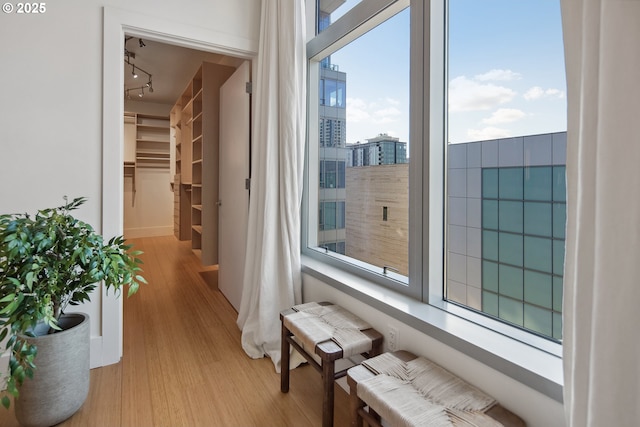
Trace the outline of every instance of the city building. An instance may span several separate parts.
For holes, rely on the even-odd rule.
[[[345,254],[345,174],[347,153],[346,142],[346,73],[340,71],[337,65],[331,63],[330,55],[320,65],[319,108],[319,191],[318,208],[319,212],[318,237],[318,245],[331,251]],[[331,11],[324,11],[328,17]]]
[[[448,145],[447,296],[449,301],[459,303],[510,323],[558,340],[562,338],[562,294],[566,206],[565,174],[566,132],[553,133]],[[348,167],[346,173],[346,255],[377,266],[390,266],[403,275],[408,275],[408,164],[379,164],[379,166]],[[349,161],[375,157],[366,152],[382,153],[381,144],[401,146],[397,139],[381,136],[364,144],[349,146]]]
[[[348,167],[346,173],[346,255],[375,266],[391,268],[394,272],[408,276],[408,245],[409,225],[408,221],[409,209],[409,163],[404,163],[357,167]]]
[[[358,142],[347,146],[348,150],[347,167],[398,164],[408,163],[407,148],[407,143],[399,141],[399,138],[390,136],[386,134],[380,134],[374,138],[368,139],[366,143]]]
[[[449,299],[545,336],[561,339],[562,321],[562,289],[566,211],[565,180],[566,132],[554,133],[449,145],[448,156],[448,210],[447,293]]]

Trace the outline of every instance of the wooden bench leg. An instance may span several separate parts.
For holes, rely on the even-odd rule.
[[[281,348],[281,392],[286,393],[289,391],[290,358],[290,345],[288,339],[291,334],[282,321]]]
[[[368,411],[361,407],[358,414],[360,419],[365,421],[368,427],[382,427],[381,420],[380,416],[374,411],[370,407]]]
[[[350,391],[349,397],[350,415],[350,423],[351,427],[363,427],[363,422],[362,418],[359,413],[359,412],[365,405],[364,401],[358,397],[357,392],[357,383],[349,381]]]
[[[322,366],[323,368],[323,385],[324,391],[323,402],[323,406],[322,427],[333,427],[334,404],[335,362],[323,360]]]

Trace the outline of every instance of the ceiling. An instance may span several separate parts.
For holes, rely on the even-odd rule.
[[[144,72],[137,71],[138,78],[134,79],[132,73],[132,65],[128,64],[126,54],[124,58],[124,76],[125,80],[124,95],[127,100],[126,89],[130,89],[128,101],[133,102],[138,101],[173,105],[182,93],[200,65],[204,61],[237,67],[243,60],[241,59],[214,53],[200,51],[159,42],[143,38],[125,36],[125,49],[131,54],[129,60],[135,67],[143,70],[152,75],[153,92],[149,92],[148,88],[138,89],[147,83],[148,77]],[[144,97],[139,97],[140,92],[144,92]]]

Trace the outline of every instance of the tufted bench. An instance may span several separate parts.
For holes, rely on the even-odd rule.
[[[338,305],[326,302],[313,302],[295,306],[280,313],[282,328],[281,353],[281,392],[286,393],[289,389],[289,374],[290,346],[294,347],[323,377],[323,402],[322,423],[323,427],[333,426],[334,398],[334,381],[346,375],[347,369],[336,371],[336,361],[359,355],[370,357],[380,354],[382,349],[382,335],[365,322]]]
[[[372,426],[381,426],[380,419],[384,419],[390,426],[403,427],[430,426],[428,427],[461,426],[492,427],[497,426],[525,426],[524,422],[518,417],[504,408],[491,397],[460,379],[429,360],[405,351],[399,351],[392,353],[385,353],[362,362],[362,364],[348,369],[348,382],[350,390],[351,427],[361,427],[363,420]],[[364,406],[370,407],[368,412]]]

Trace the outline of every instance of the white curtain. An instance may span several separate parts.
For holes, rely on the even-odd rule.
[[[567,201],[568,212],[564,285],[564,328],[563,337],[565,381],[564,390],[565,411],[568,426],[636,426],[640,421],[640,0],[562,0],[562,8],[568,92]]]
[[[253,104],[252,167],[248,232],[243,291],[237,323],[242,330],[242,347],[251,358],[260,358],[268,354],[279,373],[280,367],[280,311],[301,302],[300,239],[300,213],[303,179],[303,167],[306,121],[306,69],[304,0],[262,0],[261,27]]]

